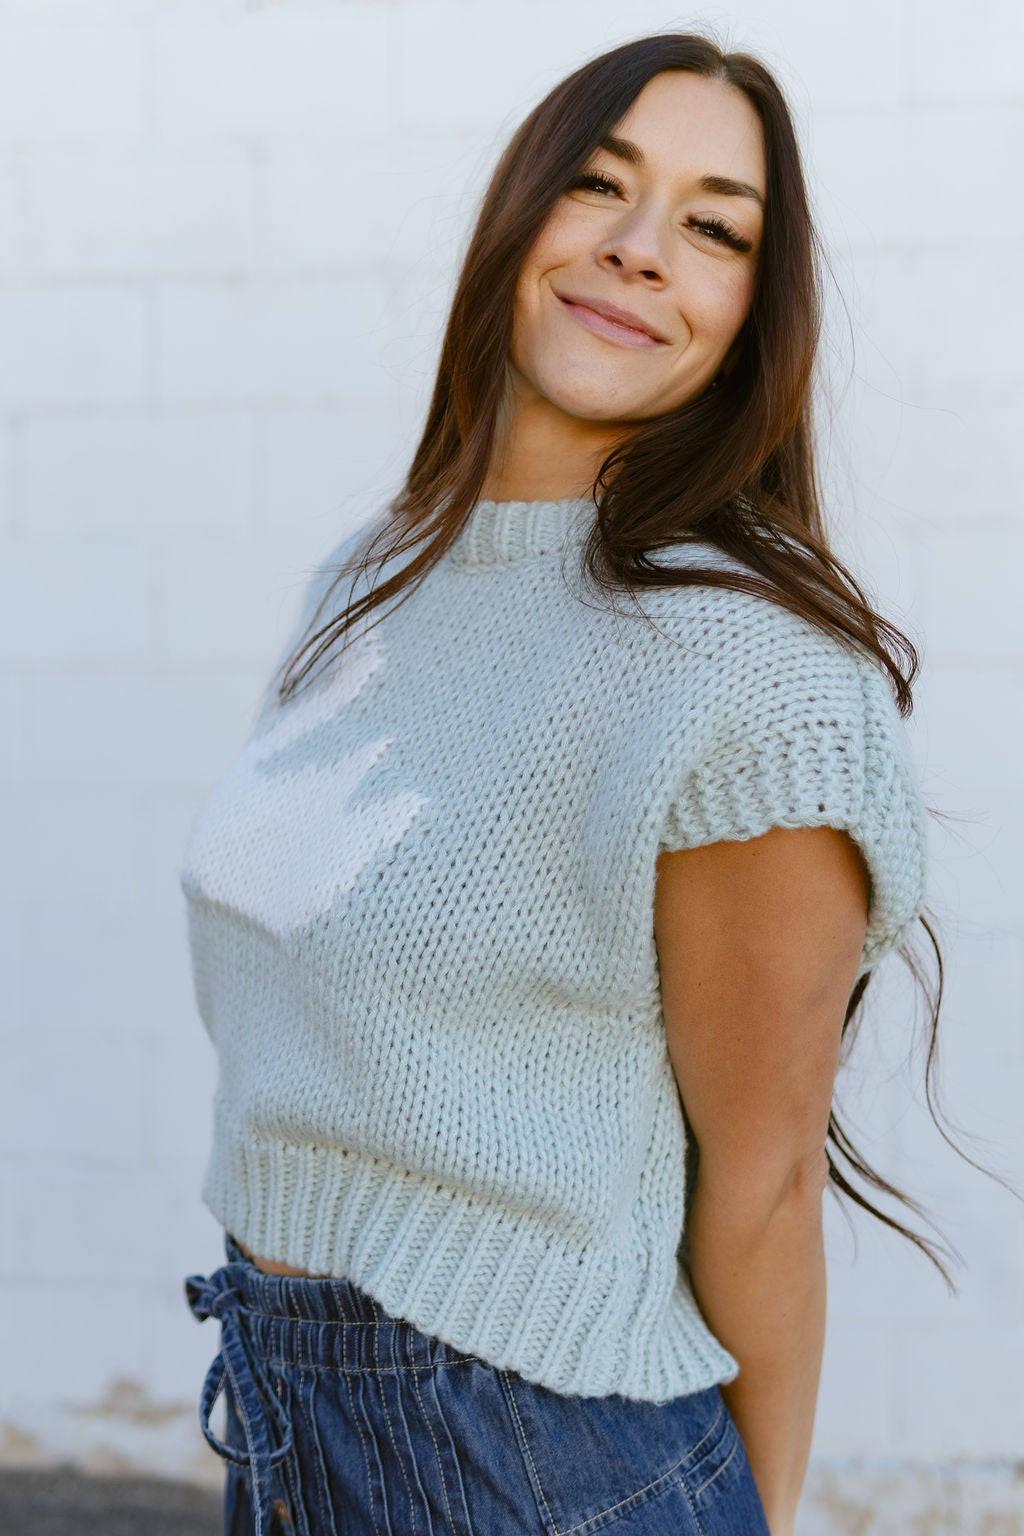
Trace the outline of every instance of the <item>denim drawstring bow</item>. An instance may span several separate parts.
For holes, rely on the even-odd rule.
[[[228,1262],[208,1277],[194,1275],[185,1279],[185,1292],[190,1308],[199,1321],[216,1316],[221,1322],[221,1349],[209,1368],[202,1391],[199,1411],[201,1429],[210,1446],[227,1461],[250,1466],[256,1536],[268,1536],[272,1528],[270,1505],[273,1479],[272,1471],[293,1449],[293,1435],[290,1421],[275,1393],[262,1363],[255,1358],[237,1313],[244,1307],[242,1285],[248,1267],[238,1262]],[[218,1396],[229,1380],[246,1440],[246,1451],[240,1451],[219,1440],[209,1428],[210,1414]],[[280,1443],[272,1450],[267,1407]]]

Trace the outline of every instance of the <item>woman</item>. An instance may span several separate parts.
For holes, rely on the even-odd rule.
[[[871,971],[921,917],[926,823],[902,725],[916,659],[828,551],[815,497],[808,402],[817,324],[812,232],[791,121],[765,67],[694,36],[664,35],[626,45],[584,66],[550,93],[512,139],[488,189],[456,293],[427,424],[402,493],[368,533],[343,541],[312,581],[298,632],[243,753],[197,815],[183,867],[198,1003],[220,1058],[214,1144],[203,1196],[226,1229],[227,1264],[186,1284],[195,1315],[220,1317],[223,1346],[203,1388],[203,1430],[229,1462],[227,1531],[557,1533],[791,1533],[810,1446],[826,1315],[820,1198],[829,1178],[865,1204],[825,1145],[876,1184],[829,1112],[841,1038]],[[209,1408],[227,1385],[227,1443],[210,1435]]]

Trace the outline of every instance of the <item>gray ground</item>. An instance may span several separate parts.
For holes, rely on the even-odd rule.
[[[112,1478],[88,1476],[69,1469],[3,1470],[0,1474],[0,1536],[222,1536],[221,1500],[218,1496],[186,1485],[149,1478]]]

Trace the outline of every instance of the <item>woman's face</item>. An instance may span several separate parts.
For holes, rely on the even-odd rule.
[[[523,264],[517,284],[510,363],[513,388],[521,404],[547,402],[562,414],[593,423],[636,422],[669,412],[702,392],[719,372],[751,306],[762,227],[766,177],[762,133],[758,115],[744,94],[726,83],[674,70],[654,76],[555,207]]]

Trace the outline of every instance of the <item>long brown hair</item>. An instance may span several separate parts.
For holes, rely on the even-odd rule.
[[[743,92],[758,113],[763,132],[767,177],[764,226],[752,305],[734,348],[734,360],[715,388],[630,432],[603,461],[592,488],[596,515],[582,552],[584,572],[602,589],[635,594],[644,587],[715,585],[765,596],[873,657],[888,675],[900,713],[909,715],[919,658],[911,641],[873,609],[861,588],[828,547],[815,471],[811,411],[820,314],[820,259],[793,125],[783,94],[764,64],[744,53],[725,53],[703,36],[669,33],[627,43],[583,65],[550,92],[517,129],[492,175],[465,255],[447,326],[425,426],[406,478],[377,537],[335,576],[355,578],[343,613],[306,636],[284,665],[277,698],[285,704],[323,655],[383,604],[408,597],[450,546],[480,497],[495,447],[520,267],[558,200],[650,80],[664,70],[683,70],[725,82]],[[919,1246],[952,1284],[938,1253],[951,1252],[874,1205],[852,1179],[902,1203],[928,1222],[920,1207],[880,1175],[856,1149],[832,1107],[827,1152],[831,1187]],[[929,1023],[925,1081],[928,1106],[943,1137],[934,1087],[942,981],[942,955],[931,923],[921,917],[938,970],[933,982],[909,944],[900,950],[925,996]],[[742,562],[745,572],[655,563],[650,556],[687,538],[709,542]],[[388,578],[353,598],[358,575],[406,553],[411,557]],[[854,987],[843,1028],[843,1059],[853,1041],[868,975]]]

